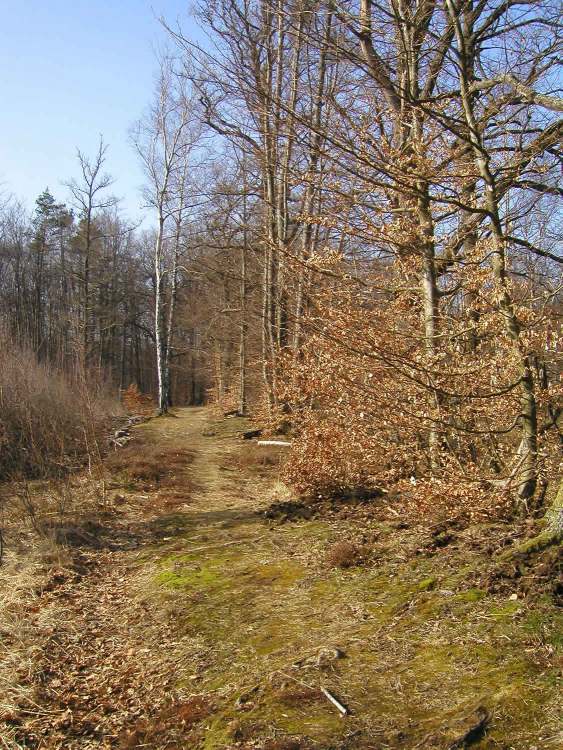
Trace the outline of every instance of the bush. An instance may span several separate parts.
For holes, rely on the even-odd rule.
[[[347,541],[339,541],[331,546],[326,553],[325,559],[326,563],[329,568],[339,568],[344,569],[353,567],[359,563],[362,557],[360,549],[355,545]]]
[[[111,419],[118,411],[119,405],[109,397],[102,383],[77,377],[73,379],[58,372],[51,366],[38,362],[34,354],[28,351],[17,351],[2,341],[0,345],[0,480],[15,478],[37,478],[62,475],[90,460],[99,456],[102,446],[111,430]]]

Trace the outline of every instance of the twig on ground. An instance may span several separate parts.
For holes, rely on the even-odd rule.
[[[321,686],[321,691],[334,706],[338,709],[340,713],[344,716],[349,714],[349,710],[341,703],[325,688]]]
[[[347,707],[346,707],[335,698],[327,689],[320,685],[320,690],[325,696],[339,711],[343,716],[348,715],[350,713]],[[315,690],[314,686],[313,686],[286,673],[279,670],[277,670],[277,673],[311,690]]]

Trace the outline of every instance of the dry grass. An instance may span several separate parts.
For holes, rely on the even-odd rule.
[[[97,523],[120,522],[120,515],[125,514],[125,525],[140,521],[139,516],[176,505],[186,499],[186,479],[183,469],[192,460],[192,452],[186,451],[132,446],[112,455],[112,465],[132,481],[156,480],[159,487],[165,486],[165,498],[155,493],[155,501],[146,508],[136,505],[135,495],[124,498],[117,517],[112,498],[104,491],[112,478],[110,470],[100,465],[100,476],[91,476],[86,473],[61,481],[46,481],[14,484],[4,487],[3,523],[7,546],[0,572],[0,747],[20,748],[33,735],[30,722],[49,723],[50,709],[46,711],[42,671],[47,662],[47,669],[57,671],[57,683],[65,683],[69,666],[57,654],[57,641],[51,644],[52,634],[69,632],[72,642],[77,616],[72,600],[78,580],[101,553],[98,530],[108,531]],[[161,730],[171,735],[188,731],[207,715],[210,703],[189,697],[166,707],[154,706],[155,719],[137,726],[127,741],[125,736],[120,736],[121,747],[136,747],[146,741],[151,747]],[[122,631],[133,636],[138,622],[143,622],[142,643],[146,645],[150,630],[137,613],[130,623],[127,607],[123,613]],[[99,594],[95,589],[90,592],[96,605],[111,584],[103,577]],[[164,641],[161,630],[150,635],[155,641],[155,654]],[[138,666],[140,682],[147,667],[142,660]],[[117,613],[108,618],[112,628],[118,627]],[[180,473],[183,492],[173,484]],[[62,724],[51,729],[54,734],[65,729]],[[140,525],[153,538],[143,520]],[[65,606],[60,606],[59,596],[65,600]],[[128,670],[121,680],[131,678]],[[120,586],[124,579],[117,577]],[[101,657],[100,668],[105,666]]]
[[[110,435],[112,418],[120,412],[120,405],[109,397],[102,384],[82,378],[70,379],[43,363],[39,363],[31,352],[13,350],[12,346],[0,340],[0,480],[15,478],[35,478],[63,475],[84,464],[86,460],[95,460],[103,451],[106,439]]]
[[[54,632],[64,631],[70,626],[66,619],[73,616],[69,607],[56,606],[58,591],[74,591],[73,581],[83,575],[83,560],[89,565],[105,542],[98,534],[108,530],[100,525],[111,519],[116,522],[124,513],[130,523],[142,513],[171,508],[186,500],[190,482],[184,470],[193,460],[192,451],[145,444],[137,439],[133,444],[110,455],[106,462],[94,461],[88,471],[58,479],[14,482],[3,485],[0,497],[1,520],[6,547],[0,572],[0,746],[19,748],[29,720],[48,721],[48,714],[43,711],[44,696],[38,694],[40,664],[53,649],[48,643]],[[156,725],[179,722],[184,730],[208,713],[205,701],[188,698],[157,717]],[[108,491],[124,478],[134,484],[155,485],[159,490],[149,508],[140,508],[133,495],[126,497]],[[139,528],[147,527],[143,520]]]
[[[1,738],[5,747],[19,748],[18,739],[22,718],[43,715],[36,693],[36,677],[37,663],[49,638],[65,618],[65,609],[47,606],[43,595],[75,576],[73,554],[68,544],[72,534],[83,541],[88,537],[95,538],[84,529],[100,510],[104,484],[88,474],[59,481],[23,482],[3,486],[0,500],[5,548],[0,570],[0,705]]]
[[[1,526],[5,547],[0,566],[0,715],[2,746],[17,748],[18,727],[21,717],[40,715],[42,710],[37,704],[35,671],[45,643],[64,614],[64,610],[46,606],[41,594],[73,573],[71,554],[65,545],[71,533],[85,536],[84,526],[107,502],[103,469],[100,460],[113,418],[120,408],[107,396],[100,385],[66,378],[46,365],[38,363],[31,353],[15,351],[0,341],[0,479],[4,480],[0,495]],[[68,474],[86,463],[90,470],[80,475]]]
[[[64,570],[69,561],[65,551],[46,540],[42,540],[23,556],[12,550],[7,551],[0,572],[0,696],[0,721],[4,746],[17,748],[18,717],[29,715],[41,710],[35,701],[34,673],[38,657],[49,634],[53,630],[57,620],[63,616],[62,611],[42,608],[41,595],[52,572]]]
[[[283,448],[272,446],[260,446],[255,443],[245,443],[240,451],[232,454],[228,462],[229,465],[242,472],[251,473],[264,477],[271,475],[275,470],[280,468],[282,463],[286,456]]]
[[[66,544],[66,536],[82,535],[83,541],[94,533],[101,513],[112,510],[112,502],[107,493],[107,480],[102,467],[96,467],[96,471],[91,474],[87,472],[60,480],[49,480],[30,482],[15,482],[3,485],[0,495],[0,507],[2,511],[4,536],[7,549],[19,550],[25,558],[26,553],[34,553],[36,546],[45,545],[49,548],[54,544]]]
[[[306,750],[307,744],[306,746],[302,740],[288,739],[273,739],[271,740],[267,740],[263,746],[263,750]]]
[[[160,448],[136,439],[132,444],[109,455],[105,462],[105,466],[110,472],[121,475],[131,481],[158,485],[171,484],[178,473],[183,471],[193,460],[193,452],[185,449],[172,449],[164,450]]]
[[[97,464],[92,474],[86,472],[59,480],[48,480],[6,483],[1,487],[0,504],[5,547],[0,570],[0,737],[4,741],[2,747],[20,748],[21,721],[44,715],[37,693],[37,666],[49,639],[64,621],[67,614],[64,608],[49,606],[44,595],[77,577],[72,546],[97,547],[96,527],[99,514],[109,510],[109,502],[105,492],[106,479]]]
[[[295,493],[288,485],[283,482],[279,480],[275,480],[272,484],[271,491],[272,502],[287,502],[295,498]]]

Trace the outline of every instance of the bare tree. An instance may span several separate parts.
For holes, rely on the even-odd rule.
[[[174,58],[165,55],[160,61],[160,67],[154,100],[146,116],[135,125],[132,134],[132,141],[145,171],[147,184],[144,194],[146,203],[156,211],[157,227],[154,251],[154,281],[155,287],[154,328],[160,414],[166,413],[170,404],[169,348],[171,344],[182,224],[185,208],[187,183],[189,176],[189,161],[199,137],[196,103],[188,87],[186,78],[177,74]],[[167,282],[170,275],[172,282],[172,298],[169,303],[168,320],[165,314],[166,302],[165,298]],[[166,254],[172,242],[172,268],[167,266]],[[166,233],[171,222],[174,228],[171,239]]]
[[[91,333],[91,264],[93,247],[98,235],[95,226],[96,212],[106,209],[116,204],[117,200],[114,196],[105,197],[101,194],[114,183],[111,176],[103,171],[108,147],[100,136],[98,148],[94,157],[90,158],[81,151],[77,149],[77,155],[81,176],[79,180],[73,179],[66,183],[75,202],[82,223],[80,241],[80,246],[82,258],[82,267],[80,271],[80,279],[83,291],[82,306],[82,328],[81,361],[84,367],[88,361]]]

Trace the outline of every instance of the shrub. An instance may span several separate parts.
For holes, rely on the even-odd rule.
[[[328,567],[332,568],[336,567],[344,569],[352,567],[358,564],[361,560],[361,552],[356,545],[346,541],[339,541],[332,545],[326,552],[325,561]]]
[[[99,455],[105,438],[111,431],[110,419],[119,411],[119,405],[109,397],[102,383],[84,378],[65,376],[47,364],[42,363],[29,351],[15,350],[4,342],[0,342],[0,481],[12,478],[36,478],[62,475]]]
[[[305,496],[346,496],[383,489],[396,507],[407,508],[412,515],[440,518],[463,514],[467,519],[485,520],[523,509],[526,493],[533,493],[536,473],[540,490],[528,500],[528,509],[541,502],[541,485],[559,476],[560,438],[555,418],[563,387],[551,373],[557,363],[549,344],[553,323],[544,313],[524,308],[518,310],[523,322],[522,334],[527,361],[536,362],[528,377],[535,382],[538,422],[537,451],[526,448],[528,438],[524,434],[522,351],[506,333],[506,316],[497,305],[497,292],[482,277],[489,246],[485,242],[478,249],[463,284],[464,293],[474,300],[473,318],[447,308],[445,299],[440,301],[440,334],[430,348],[421,326],[421,308],[401,272],[382,267],[358,280],[349,275],[345,259],[333,264],[340,282],[321,284],[310,293],[300,354],[284,353],[277,364],[278,408],[273,410],[273,425],[292,419],[292,444],[282,477]]]

